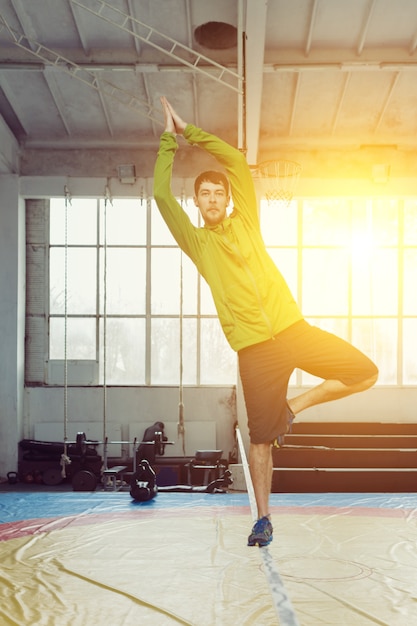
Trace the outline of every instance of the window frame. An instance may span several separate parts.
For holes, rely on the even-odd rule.
[[[67,368],[68,384],[86,386],[103,384],[100,378],[100,349],[99,345],[100,329],[96,328],[96,354],[94,359],[88,360],[67,359],[66,363],[61,359],[49,359],[49,235],[49,199],[27,200],[27,299],[25,380],[27,385],[62,385],[64,364]],[[347,341],[354,339],[354,320],[391,320],[396,329],[396,378],[391,382],[377,382],[378,387],[414,387],[417,380],[417,374],[408,375],[406,361],[409,356],[405,344],[408,328],[417,326],[417,314],[404,311],[405,297],[407,256],[412,259],[417,252],[417,234],[410,234],[410,225],[404,220],[412,218],[411,224],[415,225],[417,210],[417,197],[392,197],[384,201],[396,202],[398,218],[398,243],[392,247],[397,250],[398,278],[396,293],[398,309],[396,314],[382,315],[375,313],[371,315],[357,315],[352,312],[352,284],[349,285],[349,308],[347,316],[330,315],[326,312],[313,316],[305,314],[307,320],[325,324],[327,320],[347,320]],[[145,313],[142,317],[145,325],[145,374],[143,383],[130,383],[126,386],[177,386],[179,381],[153,384],[150,373],[151,365],[152,319],[179,319],[178,313],[154,315],[151,311],[151,273],[152,253],[154,249],[179,249],[174,241],[153,244],[151,236],[151,215],[155,208],[153,199],[149,197],[146,201],[146,242],[137,247],[145,248],[146,273]],[[303,253],[308,246],[303,245],[303,232],[305,225],[303,218],[303,208],[307,202],[333,201],[328,197],[301,197],[293,200],[288,211],[296,211],[295,229],[297,238],[289,243],[284,240],[275,245],[266,244],[268,250],[291,251],[297,260],[297,268],[292,270],[295,274],[296,286],[294,295],[303,311],[302,293],[303,277]],[[184,382],[184,385],[228,385],[229,382],[201,382],[202,345],[201,328],[205,320],[218,319],[215,310],[202,312],[202,300],[207,297],[207,287],[203,282],[201,276],[197,274],[197,314],[183,313],[183,320],[195,319],[197,328],[196,351],[196,379],[194,383]],[[385,199],[379,198],[341,196],[332,200],[348,203],[351,207],[355,202],[370,203],[375,207]],[[315,383],[297,369],[290,382],[290,387],[309,387]],[[409,306],[415,306],[414,300],[409,298]],[[266,201],[262,200],[260,208],[262,221],[262,208]],[[406,215],[405,210],[409,206],[412,210]],[[97,255],[100,256],[100,246],[97,246]],[[96,198],[97,205],[104,200]]]

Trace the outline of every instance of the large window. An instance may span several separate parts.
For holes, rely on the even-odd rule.
[[[78,372],[89,363],[95,372],[85,384],[140,385],[236,384],[236,356],[224,338],[208,287],[186,255],[180,252],[153,201],[73,199],[66,207],[64,199],[51,199],[45,206],[45,218],[38,207],[31,236],[35,244],[27,243],[30,268],[27,323],[34,360],[43,363],[28,381],[53,383],[53,376],[42,378],[49,365],[69,362]],[[416,385],[417,376],[417,200],[324,198],[293,201],[288,208],[260,204],[261,227],[268,250],[286,279],[307,320],[348,340],[374,359],[380,370],[379,385]],[[292,385],[310,385],[316,382],[312,376],[296,370],[291,380]],[[191,201],[183,205],[193,223],[199,224],[198,212]],[[46,224],[47,240],[44,254],[35,243],[41,240],[42,218]],[[42,319],[48,338],[46,351],[39,340]],[[42,254],[45,258],[47,282],[42,284]],[[41,295],[44,290],[49,294],[45,307]]]
[[[102,200],[74,199],[65,205],[65,199],[50,199],[49,296],[49,357],[50,361],[97,362],[97,382],[111,385],[232,384],[236,383],[236,356],[227,343],[220,327],[209,290],[186,255],[179,250],[153,202],[126,199],[109,202]],[[184,206],[194,223],[198,223],[197,211],[191,202]]]
[[[417,290],[417,201],[389,199],[345,199],[329,198],[294,202],[287,208],[262,205],[261,218],[265,241],[274,260],[286,278],[307,320],[324,329],[335,333],[356,345],[376,362],[380,371],[378,385],[415,385],[417,381]],[[291,383],[310,384],[315,379],[306,373],[296,372]]]

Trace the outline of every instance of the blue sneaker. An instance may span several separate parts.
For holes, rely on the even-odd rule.
[[[271,523],[268,517],[264,516],[256,521],[248,538],[248,546],[253,546],[258,545],[259,547],[263,547],[269,545],[273,539],[273,528]]]

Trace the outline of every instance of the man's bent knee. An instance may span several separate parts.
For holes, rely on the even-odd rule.
[[[377,382],[378,376],[379,375],[378,372],[371,377],[365,380],[364,384],[366,385],[365,388],[366,389],[367,389],[371,387]]]
[[[376,382],[378,378],[378,372],[375,373],[375,374],[368,378],[367,378],[360,382],[351,385],[351,387],[356,389],[359,391],[364,391],[372,387]]]

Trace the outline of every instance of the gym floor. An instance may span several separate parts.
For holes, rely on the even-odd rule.
[[[272,626],[276,624],[323,625],[365,625],[408,626],[417,622],[417,494],[271,494],[274,540],[268,548],[295,613],[295,621],[283,621],[277,611],[259,548],[247,548],[246,541],[252,522],[247,493],[232,491],[226,494],[160,493],[150,502],[134,502],[128,492],[74,492],[64,487],[28,486],[3,483],[0,487],[0,533],[2,602],[0,609],[1,625],[38,626],[175,626]]]

